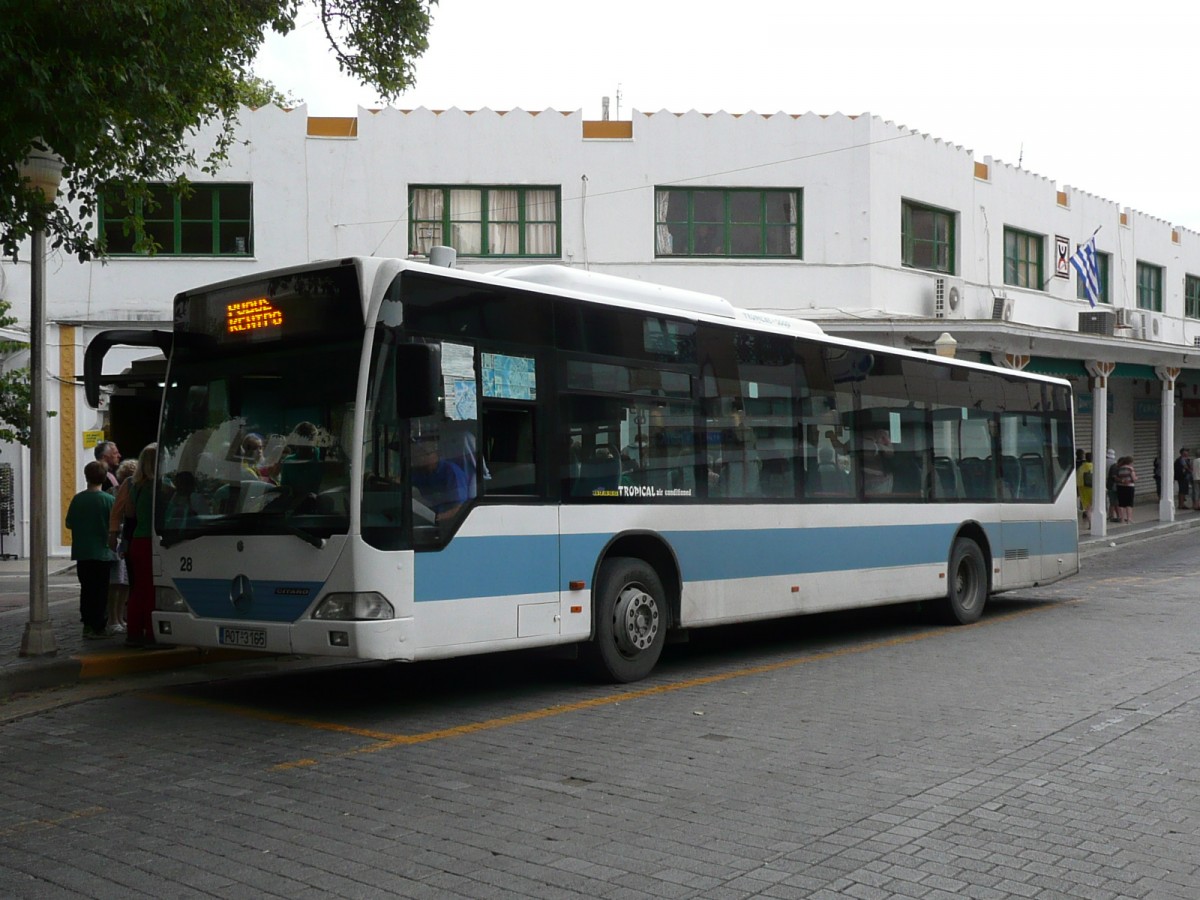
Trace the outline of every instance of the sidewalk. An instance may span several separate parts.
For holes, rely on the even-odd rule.
[[[18,652],[29,612],[11,612],[0,616],[0,701],[15,694],[55,687],[72,685],[84,680],[125,677],[150,672],[159,672],[224,661],[264,657],[249,651],[181,647],[155,650],[126,649],[123,644],[123,634],[97,641],[83,641],[76,602],[59,604],[52,612],[51,616],[58,652],[53,657],[21,658]],[[1133,524],[1108,523],[1106,537],[1094,537],[1081,528],[1079,544],[1081,558],[1107,551],[1122,544],[1200,526],[1200,513],[1177,509],[1175,523],[1158,522],[1158,502],[1145,502],[1134,507]],[[28,560],[1,560],[0,575],[28,573]],[[48,570],[53,577],[74,572],[69,560],[51,559]]]
[[[68,575],[72,583],[71,601],[51,608],[51,621],[58,653],[52,656],[24,658],[18,654],[28,618],[28,601],[23,612],[9,611],[0,616],[0,702],[12,695],[42,689],[72,685],[84,680],[122,677],[144,673],[178,669],[214,662],[264,657],[247,651],[182,647],[147,650],[125,648],[122,634],[99,640],[84,640],[78,614],[78,587],[70,560],[57,558],[49,560],[48,571],[53,581],[62,581],[54,576]],[[0,574],[28,574],[29,560],[0,560]],[[51,600],[64,596],[51,591]]]

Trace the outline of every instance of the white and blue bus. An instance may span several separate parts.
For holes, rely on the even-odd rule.
[[[1052,582],[1079,569],[1070,390],[1066,381],[829,337],[813,323],[738,309],[718,297],[547,265],[479,275],[407,260],[349,258],[258,274],[182,293],[175,300],[172,334],[104,333],[88,348],[88,399],[98,397],[104,351],[115,343],[159,340],[168,354],[155,501],[155,639],[165,643],[371,659],[416,661],[520,648],[577,645],[581,659],[602,678],[631,682],[650,673],[669,634],[704,626],[932,599],[952,624],[977,621],[990,593]]]

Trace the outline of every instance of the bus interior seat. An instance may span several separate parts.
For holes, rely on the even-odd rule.
[[[596,491],[616,491],[621,477],[621,462],[619,456],[606,447],[601,447],[596,450],[591,458],[581,463],[579,475],[575,483],[573,494],[577,496],[594,496]]]
[[[935,497],[939,499],[953,499],[959,496],[957,481],[957,472],[953,461],[950,457],[938,456],[933,459],[934,471],[934,489]]]
[[[1003,455],[1001,459],[1001,478],[1005,493],[1005,499],[1014,499],[1019,495],[1020,479],[1020,470],[1018,458],[1010,455]]]
[[[923,468],[920,457],[914,453],[895,453],[891,465],[893,478],[892,483],[892,494],[912,498],[923,496]]]
[[[1021,487],[1020,498],[1025,499],[1048,499],[1048,489],[1042,455],[1035,453],[1030,452],[1022,454],[1019,460],[1021,479]]]
[[[992,458],[964,457],[959,462],[959,469],[963,482],[964,494],[967,499],[978,500],[995,499],[995,482]]]

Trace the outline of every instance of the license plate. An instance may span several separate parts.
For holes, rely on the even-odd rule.
[[[219,644],[227,646],[246,647],[260,649],[266,649],[266,630],[255,629],[227,628],[223,627],[219,629]]]

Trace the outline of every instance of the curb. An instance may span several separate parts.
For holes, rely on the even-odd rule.
[[[273,655],[233,649],[208,649],[192,647],[174,647],[157,650],[118,650],[106,653],[73,655],[68,657],[34,660],[8,667],[0,673],[0,701],[17,694],[74,685],[84,681],[115,678],[239,660],[269,658]]]
[[[38,660],[7,667],[0,674],[0,701],[16,694],[25,693],[76,684],[82,667],[78,659],[73,657],[67,657],[62,659]]]

